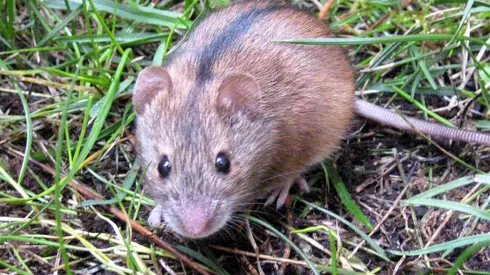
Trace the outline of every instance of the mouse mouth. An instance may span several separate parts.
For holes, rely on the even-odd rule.
[[[164,218],[171,229],[183,237],[191,239],[199,239],[208,237],[219,231],[227,222],[230,218],[230,212],[224,211],[218,207],[218,203],[213,201],[212,203],[205,203],[203,202],[186,205],[181,205],[177,211],[168,210],[172,211],[164,213]]]

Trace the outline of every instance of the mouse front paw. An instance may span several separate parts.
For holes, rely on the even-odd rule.
[[[310,190],[306,181],[303,177],[299,176],[299,177],[286,180],[279,187],[274,190],[273,191],[266,201],[264,206],[267,206],[271,204],[277,199],[276,206],[276,210],[281,208],[285,203],[290,191],[291,187],[295,184],[297,184],[302,193],[303,192],[307,192]]]
[[[159,204],[157,204],[155,208],[151,211],[147,221],[148,224],[153,227],[157,227],[162,224],[162,220],[163,212],[162,206]]]

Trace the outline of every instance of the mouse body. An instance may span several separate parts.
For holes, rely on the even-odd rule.
[[[315,38],[331,36],[324,24],[311,15],[292,8],[286,3],[258,1],[239,3],[210,14],[197,25],[188,38],[169,58],[165,67],[148,67],[139,74],[134,90],[133,103],[138,116],[137,125],[138,152],[143,164],[148,166],[146,180],[150,194],[158,204],[148,220],[152,224],[159,224],[163,218],[170,228],[186,238],[202,238],[211,235],[234,220],[233,214],[257,200],[272,193],[270,202],[279,197],[278,206],[282,205],[293,182],[305,183],[300,174],[335,151],[348,128],[354,109],[354,76],[342,48],[334,46],[313,46],[275,43],[274,40],[294,38]]]
[[[246,209],[258,199],[268,197],[266,204],[277,201],[277,208],[284,204],[291,184],[298,183],[302,189],[307,189],[306,181],[299,176],[310,167],[329,157],[338,147],[349,126],[354,113],[400,129],[419,131],[426,134],[475,143],[490,145],[490,135],[482,133],[453,128],[417,119],[402,117],[396,113],[354,97],[355,84],[353,71],[341,47],[278,43],[274,41],[298,38],[319,38],[332,37],[326,25],[311,15],[278,1],[249,1],[234,4],[227,8],[210,13],[191,32],[187,40],[170,55],[164,67],[149,66],[138,75],[133,96],[133,102],[137,117],[137,150],[144,166],[148,168],[145,175],[148,191],[157,203],[148,220],[151,225],[158,225],[164,220],[170,229],[187,238],[205,238],[234,223],[235,213]]]

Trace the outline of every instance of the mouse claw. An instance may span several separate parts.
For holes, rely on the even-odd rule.
[[[281,191],[281,188],[278,188],[274,189],[270,196],[267,199],[264,205],[267,206],[271,205],[276,199]]]
[[[268,198],[265,203],[265,207],[273,203],[276,199],[277,197],[276,206],[276,210],[280,209],[285,203],[288,197],[291,187],[295,184],[297,184],[301,192],[307,192],[310,190],[306,181],[303,177],[299,177],[295,179],[285,182],[284,185],[274,190]]]
[[[147,221],[148,224],[153,227],[157,227],[162,224],[162,215],[163,210],[161,205],[157,204],[155,208],[151,211]]]

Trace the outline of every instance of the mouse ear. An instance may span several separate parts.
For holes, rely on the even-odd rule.
[[[252,119],[257,117],[260,98],[260,90],[258,85],[254,79],[247,75],[232,75],[225,78],[218,89],[217,106],[218,111],[221,115],[228,116],[232,113],[243,112]]]
[[[143,114],[146,105],[150,103],[158,93],[169,92],[172,88],[172,82],[167,70],[162,67],[156,66],[150,66],[141,71],[138,76],[136,82],[135,87],[133,91],[133,105],[136,113],[140,115]]]

